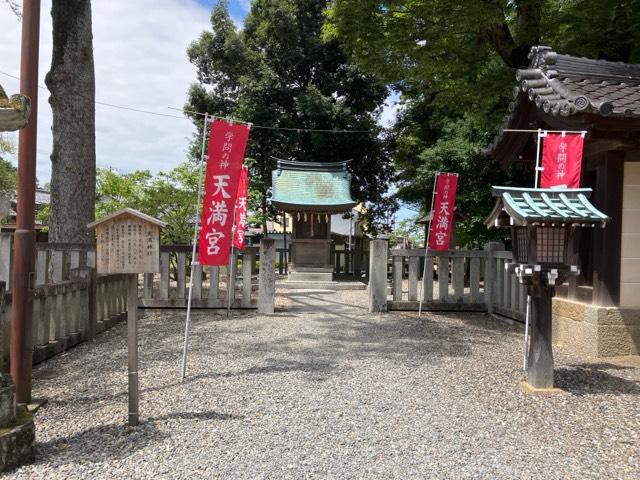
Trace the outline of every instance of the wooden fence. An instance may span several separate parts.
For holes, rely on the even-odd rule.
[[[526,305],[526,288],[519,283],[515,275],[506,271],[505,264],[512,259],[512,252],[503,250],[503,245],[491,243],[483,250],[459,250],[439,252],[430,252],[426,259],[424,249],[393,249],[389,251],[388,274],[390,280],[387,308],[391,310],[418,310],[419,300],[423,298],[423,309],[445,311],[485,311],[497,313],[518,320],[524,320]],[[424,270],[428,274],[423,278]]]
[[[192,246],[161,246],[159,274],[145,274],[141,306],[149,308],[183,308],[187,306],[188,286],[190,279],[190,259],[192,252]],[[258,283],[259,247],[247,247],[243,252],[235,253],[232,261],[231,300],[231,308],[256,308],[257,302]],[[228,300],[228,282],[229,276],[228,267],[203,267],[197,264],[194,268],[192,303],[193,308],[226,308]]]

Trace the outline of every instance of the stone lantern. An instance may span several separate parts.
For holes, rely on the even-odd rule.
[[[592,189],[540,189],[493,187],[492,194],[499,199],[487,221],[488,226],[511,227],[513,259],[505,268],[516,275],[521,283],[526,285],[531,301],[531,337],[527,360],[527,382],[522,386],[529,391],[541,391],[553,389],[553,360],[551,330],[551,303],[557,285],[564,283],[569,276],[580,274],[572,247],[572,240],[576,229],[586,227],[604,227],[610,218],[595,208],[588,200]]]

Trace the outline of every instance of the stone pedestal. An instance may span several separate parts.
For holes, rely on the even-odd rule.
[[[15,468],[35,461],[35,427],[30,413],[23,407],[16,409],[15,398],[15,388],[8,375],[0,373],[0,472]]]

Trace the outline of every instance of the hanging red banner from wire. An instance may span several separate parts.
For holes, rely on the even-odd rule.
[[[579,188],[580,184],[581,168],[584,138],[584,134],[554,134],[548,133],[543,137],[542,164],[542,170],[540,188],[551,188],[555,187],[564,188]]]
[[[234,220],[234,207],[238,193],[238,188],[246,145],[249,133],[249,125],[243,124],[233,124],[223,120],[215,120],[211,123],[204,188],[204,198],[200,221],[198,260],[199,265],[223,266],[227,264],[232,242],[232,227]]]
[[[245,235],[247,223],[247,209],[248,187],[248,167],[242,167],[238,188],[238,192],[235,207],[235,228],[233,244],[234,247],[239,250],[243,250],[245,246]]]
[[[450,241],[453,219],[457,186],[458,174],[454,173],[450,173],[438,172],[436,176],[434,196],[433,199],[428,244],[428,249],[436,251],[448,250]]]

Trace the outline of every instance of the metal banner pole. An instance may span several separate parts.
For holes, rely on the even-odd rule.
[[[433,217],[433,205],[435,197],[436,183],[438,176],[441,172],[436,172],[434,179],[431,206],[429,211],[430,217],[427,231],[425,241],[425,254],[423,272],[422,282],[420,284],[420,291],[419,314],[421,318],[422,306],[424,299],[424,282],[426,281],[427,269],[427,263],[429,247],[429,237],[431,229],[431,224]],[[433,283],[433,277],[431,271],[431,280]]]
[[[195,267],[197,261],[196,256],[196,248],[198,240],[200,221],[202,195],[203,173],[203,166],[208,157],[205,153],[207,134],[209,119],[208,113],[205,114],[203,133],[201,159],[199,169],[199,176],[198,191],[196,207],[196,222],[194,232],[191,267],[190,274],[189,289],[185,329],[183,349],[183,354],[181,370],[181,379],[184,380],[186,373],[186,368],[188,348],[188,341],[190,326],[190,319],[192,299],[193,279]]]
[[[231,301],[232,293],[235,293],[235,272],[234,249],[234,245],[236,226],[235,222],[236,212],[236,202],[234,201],[233,215],[232,234],[231,233],[232,241],[231,248],[228,266],[227,277],[227,317],[230,317]]]

